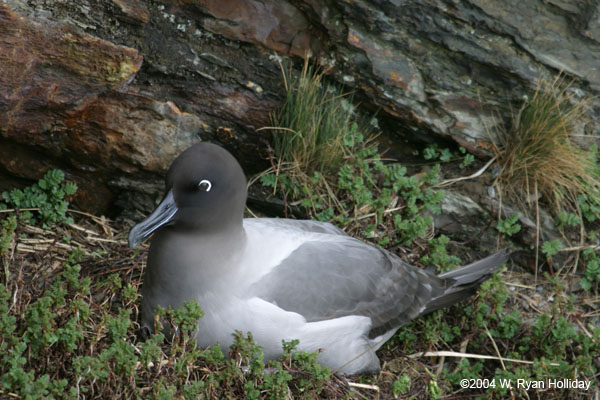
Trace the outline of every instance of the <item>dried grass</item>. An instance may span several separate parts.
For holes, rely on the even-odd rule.
[[[566,209],[572,211],[576,210],[578,195],[583,194],[600,199],[600,179],[594,172],[595,165],[588,151],[574,144],[571,138],[575,124],[583,115],[585,110],[585,102],[572,100],[568,93],[569,86],[560,75],[551,83],[540,82],[532,96],[523,105],[517,114],[513,117],[511,129],[499,135],[500,146],[494,146],[494,151],[501,168],[497,182],[505,197],[516,201],[525,212],[539,206],[537,201],[540,196],[557,212]]]

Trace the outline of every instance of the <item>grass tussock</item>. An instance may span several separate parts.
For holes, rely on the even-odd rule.
[[[299,76],[294,77],[292,72],[291,65],[287,67],[280,63],[286,93],[286,97],[282,107],[272,117],[273,144],[275,153],[279,156],[280,162],[291,163],[297,171],[305,171],[310,175],[316,171],[326,173],[335,170],[343,161],[345,154],[345,148],[343,144],[345,133],[349,131],[353,123],[354,108],[350,102],[346,100],[346,95],[340,90],[323,82],[323,72],[310,64],[307,56]]]
[[[600,199],[600,176],[597,172],[593,154],[573,143],[572,136],[575,123],[583,116],[585,103],[580,101],[572,101],[568,93],[569,86],[560,76],[551,83],[540,83],[531,97],[523,105],[513,119],[511,129],[500,135],[500,147],[494,148],[501,168],[498,180],[501,191],[521,204],[524,211],[536,204],[540,195],[557,213],[565,209],[572,210],[576,208],[578,195]]]

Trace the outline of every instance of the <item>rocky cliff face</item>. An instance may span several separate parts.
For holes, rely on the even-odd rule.
[[[110,211],[116,202],[145,202],[137,193],[156,194],[161,188],[160,178],[174,156],[196,140],[216,140],[232,150],[250,172],[264,167],[260,127],[269,125],[269,113],[279,105],[283,90],[276,55],[299,58],[310,52],[326,69],[330,78],[349,88],[367,112],[375,111],[391,139],[400,132],[424,138],[450,138],[481,157],[489,153],[490,135],[541,79],[550,79],[560,71],[574,80],[573,92],[578,96],[597,96],[600,91],[600,3],[584,0],[517,1],[461,0],[355,0],[351,1],[303,0],[190,1],[112,0],[58,2],[6,0],[0,5],[0,180],[11,186],[15,178],[38,179],[48,168],[61,168],[81,187],[77,200],[81,207],[97,213]],[[579,128],[586,135],[599,134],[600,101],[593,100]]]

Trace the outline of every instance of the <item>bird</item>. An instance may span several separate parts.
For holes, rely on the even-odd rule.
[[[172,163],[165,177],[166,192],[160,203],[150,215],[131,229],[127,240],[132,250],[152,235],[142,282],[141,329],[147,333],[153,332],[157,307],[177,309],[190,300],[196,300],[204,312],[195,332],[196,345],[207,347],[218,344],[225,349],[232,345],[235,331],[250,332],[256,343],[262,347],[265,361],[279,358],[283,352],[282,341],[298,340],[297,351],[318,352],[317,361],[339,374],[360,374],[379,371],[380,363],[376,351],[403,325],[420,316],[448,306],[468,297],[507,260],[508,252],[503,250],[469,265],[438,275],[406,263],[396,254],[348,235],[341,229],[325,222],[279,218],[244,218],[247,193],[247,180],[239,162],[226,150],[218,145],[201,141],[182,152]]]

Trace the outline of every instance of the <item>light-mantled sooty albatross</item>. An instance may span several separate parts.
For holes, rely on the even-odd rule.
[[[469,296],[507,260],[507,252],[502,251],[466,266],[437,276],[408,264],[392,253],[349,236],[331,224],[308,220],[243,218],[247,193],[247,182],[241,166],[229,152],[217,145],[201,142],[190,147],[174,160],[166,176],[166,193],[162,201],[146,219],[133,227],[129,235],[129,245],[133,249],[153,233],[142,288],[142,329],[150,333],[154,328],[154,316],[157,306],[177,308],[194,298],[204,311],[196,333],[197,344],[204,347],[219,343],[225,350],[233,343],[233,331],[251,332],[256,342],[263,347],[265,360],[278,358],[282,353],[282,340],[299,339],[298,351],[320,351],[318,361],[339,373],[351,374],[376,371],[380,364],[375,352],[399,327],[420,316],[450,305]]]

